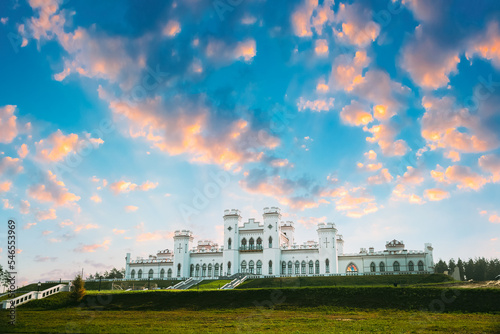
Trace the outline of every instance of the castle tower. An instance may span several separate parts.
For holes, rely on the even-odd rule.
[[[130,278],[130,259],[131,255],[130,253],[126,253],[126,259],[125,257],[126,261],[125,278]]]
[[[240,211],[235,209],[225,210],[223,218],[224,220],[224,239],[223,262],[223,274],[229,276],[238,273],[239,267],[239,243],[240,245],[239,236],[239,226],[241,219]]]
[[[344,254],[344,243],[343,236],[341,235],[337,235],[337,240],[336,238],[337,244],[337,255],[339,256]]]
[[[336,243],[336,236],[337,230],[334,223],[319,223],[317,231],[318,232],[319,248],[320,274],[329,274],[338,273],[338,257]]]
[[[425,266],[424,270],[431,271],[429,272],[434,272],[434,268],[433,253],[433,248],[431,243],[426,243],[424,244],[425,258]]]
[[[174,234],[174,262],[173,275],[176,277],[185,278],[189,277],[190,273],[190,250],[192,246],[193,239],[192,232],[188,230],[177,230]]]
[[[279,224],[281,217],[280,209],[277,207],[270,207],[272,208],[265,207],[263,215],[263,254],[262,275],[279,275],[281,257],[279,231],[280,233]],[[271,271],[269,266],[271,263]]]

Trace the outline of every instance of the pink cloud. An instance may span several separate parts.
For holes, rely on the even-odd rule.
[[[22,144],[20,148],[19,148],[17,152],[19,156],[20,159],[24,159],[28,154],[29,152],[28,148],[26,144]]]
[[[55,174],[50,171],[48,171],[47,177],[44,183],[37,184],[32,186],[28,189],[28,194],[33,198],[41,202],[51,202],[57,206],[61,205],[70,204],[74,203],[80,200],[80,197],[72,193],[70,193],[63,182],[58,180]]]
[[[444,199],[449,198],[449,192],[446,191],[438,188],[434,188],[432,189],[428,189],[424,191],[424,195],[428,200],[433,201],[440,201]]]
[[[344,107],[340,113],[340,117],[344,123],[355,126],[365,125],[373,121],[373,117],[372,117],[371,113],[366,111],[366,107],[356,101],[351,101],[351,104]]]
[[[417,195],[412,193],[406,188],[405,184],[397,184],[394,188],[392,192],[391,200],[398,201],[405,201],[409,203],[416,204],[421,204],[425,203],[420,196]]]
[[[13,105],[7,105],[0,108],[0,143],[4,143],[7,144],[11,142],[16,137],[18,133],[17,122],[17,117],[14,115],[16,111],[17,106]]]
[[[393,179],[393,177],[389,172],[387,168],[383,168],[379,173],[368,178],[368,183],[373,184],[383,184],[391,182]]]
[[[181,32],[181,28],[179,22],[175,20],[169,20],[164,28],[162,32],[164,36],[173,37],[180,33]]]
[[[45,161],[60,161],[70,154],[76,152],[85,145],[90,143],[94,149],[103,143],[103,140],[99,138],[92,138],[88,135],[84,138],[80,138],[77,134],[71,133],[73,134],[64,135],[61,130],[57,130],[46,139],[45,140],[41,140],[35,144],[38,156]]]
[[[21,200],[20,207],[20,213],[23,214],[28,214],[30,211],[30,203],[26,200]]]
[[[56,212],[53,208],[46,210],[40,210],[35,213],[35,216],[38,221],[49,220],[53,220],[57,218]]]
[[[126,207],[124,208],[126,212],[134,212],[138,210],[138,207],[137,206],[129,205],[128,206],[124,206]]]
[[[500,182],[500,156],[498,155],[491,154],[489,155],[484,155],[479,158],[478,163],[481,168],[491,174],[492,174],[492,178],[493,182]]]
[[[136,238],[137,243],[138,242],[153,241],[160,240],[168,240],[172,238],[173,234],[172,232],[160,231],[156,231],[154,232],[140,233]]]
[[[100,203],[102,202],[102,198],[99,195],[95,194],[94,195],[90,197],[90,200],[96,203]]]
[[[477,191],[490,181],[489,179],[479,174],[472,171],[470,167],[464,166],[450,166],[444,172],[442,167],[438,165],[436,170],[431,171],[431,175],[436,181],[444,183],[453,183],[458,184],[458,189],[465,189],[469,188]]]
[[[93,229],[97,229],[100,227],[96,224],[81,224],[74,227],[74,232],[77,233],[83,230]]]
[[[302,97],[300,97],[298,102],[297,105],[299,111],[311,110],[312,111],[317,112],[328,111],[333,108],[334,104],[334,98],[324,99],[310,100],[306,100]]]
[[[6,192],[10,191],[11,185],[12,187],[12,182],[8,181],[0,183],[0,192]]]
[[[23,171],[23,167],[19,158],[13,158],[6,156],[0,161],[0,174],[17,174]]]
[[[382,124],[378,124],[380,125],[375,125],[370,128],[365,126],[364,129],[366,131],[372,133],[372,137],[367,137],[366,140],[372,143],[377,143],[381,149],[383,154],[387,156],[401,156],[405,154],[408,150],[408,146],[405,141],[401,139],[397,140],[394,139],[396,132],[390,125]]]
[[[129,193],[127,192],[138,190],[142,191],[146,191],[157,188],[158,183],[154,183],[149,181],[147,181],[140,185],[130,182],[121,180],[110,184],[110,188],[115,194],[124,193]]]
[[[84,253],[88,253],[97,251],[97,250],[101,251],[103,250],[107,250],[111,241],[112,240],[107,239],[102,242],[103,243],[98,244],[82,245],[74,250],[75,252]]]

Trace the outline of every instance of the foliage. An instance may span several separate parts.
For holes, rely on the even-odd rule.
[[[86,293],[85,287],[84,286],[85,284],[81,276],[82,275],[77,275],[73,281],[72,282],[72,286],[71,297],[74,301],[78,301],[77,302],[82,300]]]
[[[441,259],[435,264],[435,273],[442,273],[446,270],[451,274],[456,267],[460,270],[460,277],[467,280],[482,281],[494,280],[496,276],[500,275],[500,259],[493,259],[487,260],[485,257],[481,258],[469,259],[466,263],[459,258],[457,262],[451,259],[448,264]]]
[[[11,279],[10,272],[9,274],[6,270],[5,271],[1,265],[0,266],[0,285],[4,287],[8,287]]]
[[[106,271],[102,274],[98,272],[97,271],[94,275],[90,274],[88,278],[89,279],[97,279],[101,278],[105,279],[124,278],[125,274],[125,269],[123,268],[119,270],[116,268],[114,268],[109,271],[110,272]]]

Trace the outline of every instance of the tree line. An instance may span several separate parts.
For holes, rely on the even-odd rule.
[[[466,280],[483,281],[494,280],[500,273],[500,259],[487,259],[483,257],[481,258],[470,259],[466,262],[459,258],[456,262],[454,259],[450,259],[448,263],[440,259],[435,265],[435,273],[443,273],[447,270],[450,275],[458,268],[461,280]]]
[[[123,268],[119,270],[116,268],[114,268],[109,271],[110,272],[106,271],[103,273],[96,272],[94,275],[90,274],[87,279],[98,279],[100,278],[105,279],[124,278],[125,274],[125,269]]]

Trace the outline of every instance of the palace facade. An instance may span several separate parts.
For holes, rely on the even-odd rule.
[[[321,223],[317,225],[318,240],[296,244],[294,234],[294,222],[282,222],[280,209],[276,207],[265,207],[261,223],[252,218],[242,224],[242,218],[239,210],[225,210],[223,218],[224,222],[224,245],[220,246],[208,240],[198,241],[197,246],[193,248],[193,233],[188,230],[176,230],[174,236],[174,249],[158,251],[156,255],[150,255],[148,259],[142,258],[132,260],[129,252],[126,257],[126,279],[181,279],[191,277],[208,279],[231,276],[239,273],[257,277],[347,275],[366,274],[430,273],[434,271],[433,250],[431,243],[426,243],[423,250],[406,250],[403,242],[395,240],[386,243],[385,250],[375,251],[373,247],[361,249],[359,253],[347,254],[343,252],[344,241],[333,223]]]

